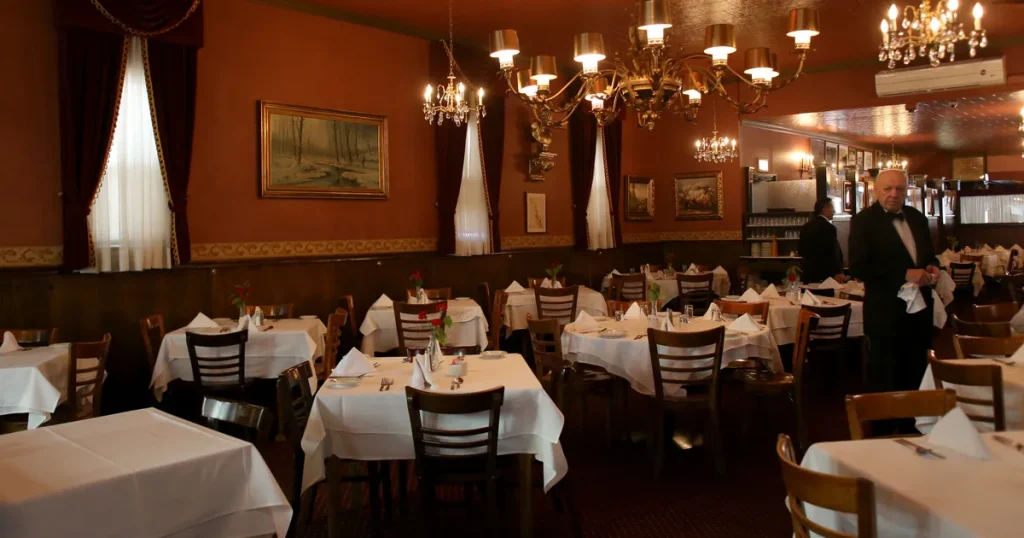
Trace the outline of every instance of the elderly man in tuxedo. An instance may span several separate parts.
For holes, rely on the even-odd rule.
[[[875,179],[876,203],[852,217],[849,244],[850,268],[852,276],[865,282],[864,322],[869,348],[868,379],[872,391],[914,390],[918,388],[927,364],[926,354],[932,343],[933,298],[929,288],[938,281],[939,271],[927,219],[920,211],[904,204],[907,192],[907,176],[899,170],[884,170]],[[907,282],[919,285],[927,306],[924,310],[913,314],[907,313],[907,303],[897,296],[900,289]]]
[[[802,258],[802,278],[805,282],[814,283],[823,281],[830,277],[841,283],[845,280],[843,273],[843,255],[837,237],[837,231],[832,221],[835,212],[832,200],[826,197],[821,199],[815,203],[814,208],[815,216],[801,227],[799,241],[799,253]]]

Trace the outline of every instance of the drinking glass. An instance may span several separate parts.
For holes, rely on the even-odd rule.
[[[684,310],[683,315],[686,323],[688,323],[693,319],[694,315],[693,305],[684,305]]]

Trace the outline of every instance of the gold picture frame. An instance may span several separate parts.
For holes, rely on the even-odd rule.
[[[625,187],[625,212],[626,220],[631,221],[649,221],[653,220],[655,207],[654,196],[654,180],[652,177],[630,176],[626,176]]]
[[[716,220],[724,218],[723,181],[723,175],[721,171],[709,172],[681,173],[674,174],[674,203],[676,220]]]
[[[387,199],[389,191],[388,140],[388,121],[386,116],[291,105],[260,100],[261,136],[261,198],[280,198],[353,199],[359,200]]]

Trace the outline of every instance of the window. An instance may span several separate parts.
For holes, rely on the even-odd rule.
[[[1024,195],[984,195],[980,196],[960,196],[961,216],[961,224],[1024,223]]]
[[[594,176],[591,188],[587,209],[588,249],[593,250],[614,248],[614,236],[610,212],[610,204],[608,186],[607,171],[605,167],[605,148],[603,127],[598,127],[597,134],[594,170]]]
[[[102,272],[132,271],[171,267],[170,212],[165,184],[158,156],[142,54],[142,40],[133,36],[130,44],[125,75],[115,128],[105,169],[89,218],[96,259],[95,270]]]
[[[474,111],[470,116],[467,127],[466,145],[461,185],[455,213],[455,235],[456,243],[455,254],[461,256],[488,254],[492,252],[489,211],[483,174],[483,165],[480,146],[479,124],[477,115]]]

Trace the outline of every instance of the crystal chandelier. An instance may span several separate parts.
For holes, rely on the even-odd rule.
[[[442,125],[446,119],[453,121],[457,128],[467,122],[470,112],[475,110],[481,118],[486,116],[486,111],[483,105],[483,88],[479,88],[477,92],[477,103],[475,107],[470,106],[465,96],[465,84],[460,81],[456,84],[455,70],[458,66],[454,59],[452,0],[449,0],[448,12],[449,32],[448,42],[442,41],[448,60],[449,68],[448,81],[446,85],[438,85],[436,95],[436,102],[433,98],[434,90],[430,84],[425,87],[423,108],[424,118],[428,123],[433,124],[436,118],[437,125]]]
[[[982,27],[981,21],[984,11],[980,3],[976,3],[972,11],[974,25],[968,37],[959,18],[959,0],[940,1],[934,6],[927,0],[923,0],[918,7],[906,5],[903,10],[903,19],[898,26],[897,21],[900,11],[895,4],[890,7],[886,18],[881,21],[880,28],[883,40],[880,46],[879,60],[883,62],[888,61],[887,67],[892,70],[901,59],[904,65],[909,64],[918,57],[928,57],[931,66],[938,66],[942,60],[948,57],[950,62],[955,61],[955,46],[957,42],[968,41],[970,57],[975,57],[978,48],[985,48],[988,42],[985,31]]]
[[[727,137],[719,137],[717,129],[717,111],[713,108],[713,130],[710,138],[705,137],[701,138],[696,141],[696,150],[693,157],[699,162],[714,163],[722,163],[733,160],[737,157],[736,144],[736,139],[730,139]]]
[[[891,152],[884,161],[884,170],[895,170],[903,172],[906,172],[908,167],[908,162],[905,157],[903,157],[896,153],[894,148],[894,144],[891,139]]]

